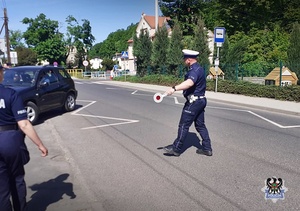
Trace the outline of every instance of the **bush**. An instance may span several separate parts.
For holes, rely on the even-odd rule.
[[[237,94],[243,94],[241,95],[260,97],[271,98],[279,100],[300,102],[300,86],[294,85],[292,86],[282,87],[267,85],[262,85],[253,83],[246,81],[218,80],[217,89],[218,92]],[[154,75],[147,75],[143,77],[135,76],[127,76],[126,81],[137,83],[141,83],[158,85],[169,86],[173,86],[182,82],[183,82],[183,79],[174,76],[166,75],[152,74]],[[215,91],[215,80],[207,80],[207,84],[206,91]],[[114,80],[122,81],[126,80],[124,76],[119,77],[115,77]]]

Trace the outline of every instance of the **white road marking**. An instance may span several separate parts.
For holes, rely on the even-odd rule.
[[[145,96],[152,96],[154,95],[146,94],[142,94],[138,93],[137,94],[138,90],[135,90],[135,91],[131,93],[132,95]]]
[[[79,100],[76,101],[86,102],[90,102],[85,106],[81,107],[83,108],[78,109],[71,113],[72,115],[76,115],[81,116],[95,118],[104,119],[115,120],[120,122],[114,123],[101,125],[88,127],[80,128],[84,130],[89,129],[101,128],[106,127],[119,125],[135,123],[139,122],[139,120],[135,120],[127,119],[112,117],[100,116],[85,114],[79,114],[79,112],[97,102],[97,101]]]
[[[72,113],[73,115],[77,115],[93,117],[98,118],[103,118],[121,121],[123,121],[124,122],[97,126],[91,127],[81,128],[84,129],[89,129],[98,128],[116,125],[127,124],[139,122],[139,120],[132,120],[115,118],[111,117],[98,116],[79,114],[77,114],[78,112],[95,103],[97,101],[86,101],[82,100],[80,101],[86,102],[90,102],[89,104],[77,110]],[[239,109],[235,109],[219,107],[207,106],[207,107],[215,109],[227,110],[234,111],[246,112],[259,118],[271,124],[283,129],[294,128],[300,128],[300,125],[295,125],[285,126],[275,122],[260,115],[259,115],[252,111],[248,110]],[[152,96],[154,95],[136,93],[139,91],[137,90],[136,90],[130,94],[133,94],[131,95],[148,96]],[[185,103],[180,103],[177,98],[178,97],[174,97],[174,103],[179,105],[183,105]]]
[[[207,106],[207,107],[216,109],[225,110],[235,111],[246,112],[251,114],[263,120],[280,128],[286,129],[289,128],[300,128],[300,125],[298,125],[284,126],[282,125],[273,121],[262,116],[257,114],[256,113],[249,110],[235,109],[225,108],[219,107]]]
[[[256,113],[249,110],[235,109],[226,108],[218,107],[207,106],[207,107],[217,109],[229,110],[234,111],[246,112],[251,114],[265,121],[278,127],[283,129],[294,128],[300,128],[300,125],[296,125],[284,126],[271,120],[264,117],[260,115],[256,114]],[[174,97],[174,103],[180,105],[184,105],[184,103],[180,103],[177,98],[178,97]],[[142,94],[137,94],[138,90],[137,90],[132,93],[132,94],[136,95],[140,95]]]
[[[174,97],[175,104],[183,105],[183,103],[179,103],[178,99],[176,98],[178,97]]]

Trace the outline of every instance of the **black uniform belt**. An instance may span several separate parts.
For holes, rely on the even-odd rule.
[[[14,130],[18,130],[18,125],[16,124],[12,125],[4,125],[0,126],[0,133],[1,131]]]

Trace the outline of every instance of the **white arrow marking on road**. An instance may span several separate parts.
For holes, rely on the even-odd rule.
[[[101,128],[106,127],[119,125],[135,123],[139,122],[139,120],[134,120],[119,118],[112,117],[100,116],[85,114],[81,114],[77,113],[84,109],[88,107],[97,102],[97,101],[79,100],[78,101],[86,102],[90,102],[90,103],[83,107],[72,112],[72,115],[76,115],[81,116],[95,118],[104,119],[108,119],[112,120],[121,121],[121,122],[114,123],[102,125],[88,127],[80,128],[84,130],[89,129]]]
[[[248,110],[236,109],[224,108],[218,107],[206,106],[208,107],[216,109],[226,110],[237,111],[246,112],[251,114],[255,116],[272,124],[280,128],[286,129],[289,128],[300,128],[300,125],[284,126],[275,122],[264,117],[253,112]]]

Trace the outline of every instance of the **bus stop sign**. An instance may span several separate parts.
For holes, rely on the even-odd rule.
[[[214,30],[214,42],[217,43],[224,43],[225,39],[225,28],[223,27],[216,27]]]

